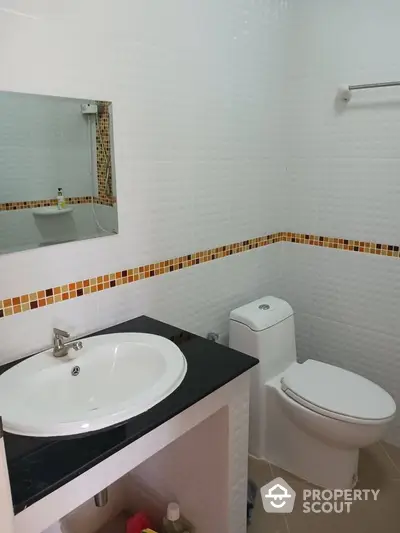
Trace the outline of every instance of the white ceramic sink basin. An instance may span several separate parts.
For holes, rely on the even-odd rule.
[[[172,393],[182,381],[186,373],[186,359],[178,347],[166,338],[155,335],[136,333],[123,333],[93,337],[83,340],[83,349],[77,352],[71,350],[65,358],[56,359],[50,350],[38,354],[15,366],[0,376],[0,411],[5,431],[19,435],[44,437],[74,435],[102,429],[125,421],[151,408]]]

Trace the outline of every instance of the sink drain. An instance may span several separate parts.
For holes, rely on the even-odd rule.
[[[79,375],[80,371],[80,367],[78,366],[74,366],[71,372],[72,377],[73,376],[75,376]]]

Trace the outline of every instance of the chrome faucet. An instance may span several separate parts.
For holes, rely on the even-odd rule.
[[[84,344],[80,341],[76,341],[64,342],[64,339],[71,337],[68,332],[61,330],[57,328],[53,328],[53,357],[60,358],[66,356],[68,353],[70,348],[72,348],[76,351],[82,350]]]

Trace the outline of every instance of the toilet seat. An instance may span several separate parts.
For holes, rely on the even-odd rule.
[[[294,364],[285,371],[281,380],[281,390],[294,401],[315,412],[334,419],[363,424],[383,423],[394,417],[396,409],[395,402],[389,394],[376,384],[352,372],[325,363],[309,360],[302,364]]]

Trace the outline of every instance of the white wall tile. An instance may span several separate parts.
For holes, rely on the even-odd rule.
[[[400,400],[400,385],[398,377],[400,373],[399,337],[379,332],[313,316],[299,313],[295,318],[296,328],[302,330],[300,336],[304,337],[304,331],[307,331],[308,342],[306,344],[300,340],[298,347],[300,359],[305,360],[310,358],[320,360],[355,372],[377,383],[390,393],[399,406]],[[400,443],[400,420],[398,416],[391,426],[387,439],[397,445]]]
[[[307,0],[300,2],[288,1],[287,16],[287,49],[291,51],[286,55],[284,105],[288,116],[286,124],[286,143],[287,153],[285,186],[287,198],[284,229],[288,231],[394,244],[399,244],[400,162],[399,128],[400,118],[400,88],[353,92],[352,102],[340,106],[335,100],[338,85],[398,80],[398,62],[400,3],[384,0],[378,5],[372,0],[325,1]],[[400,286],[399,261],[391,258],[297,245],[284,244],[283,251],[282,295],[291,303],[296,311],[297,344],[300,358],[318,357],[356,371],[381,384],[399,400],[400,326],[399,298]],[[390,436],[393,441],[400,445],[399,421]]]
[[[283,277],[286,281],[283,289],[296,311],[309,313],[324,318],[390,334],[400,330],[400,280],[398,259],[339,250],[284,243],[284,258]]]
[[[282,82],[273,69],[278,69],[286,7],[278,0],[270,0],[262,4],[240,0],[205,1],[194,4],[179,0],[162,3],[155,0],[120,0],[117,8],[108,0],[72,1],[55,5],[46,0],[10,2],[6,1],[0,13],[0,90],[111,100],[113,104],[119,226],[120,235],[7,255],[0,257],[0,299],[245,239],[280,230],[283,199],[281,181],[284,171],[281,158],[282,108],[277,105]],[[2,320],[0,326],[6,339],[1,350],[1,359],[10,359],[49,345],[51,328],[57,324],[79,334],[146,312],[204,333],[209,329],[226,329],[229,309],[258,294],[258,289],[271,282],[269,263],[280,252],[278,246],[265,251],[246,254],[157,279],[117,289]],[[260,69],[260,56],[265,65]]]
[[[399,5],[391,1],[360,1],[274,0],[259,2],[244,0],[206,0],[195,4],[177,0],[161,3],[154,0],[120,0],[117,10],[108,0],[63,3],[20,0],[8,4],[27,17],[0,11],[0,66],[2,74],[0,89],[113,100],[120,235],[0,257],[0,299],[267,233],[285,230],[397,243],[400,193],[399,89],[357,94],[344,111],[334,105],[338,84],[398,79]],[[52,326],[62,326],[76,335],[145,313],[203,334],[210,330],[226,331],[229,309],[264,294],[284,296],[295,307],[299,356],[309,352],[319,357],[326,345],[326,357],[375,380],[398,397],[395,381],[399,378],[396,349],[399,281],[397,262],[387,258],[286,244],[273,246],[2,320],[0,326],[2,341],[0,360],[9,360],[49,345]],[[400,436],[395,429],[393,439],[400,443]]]
[[[283,257],[282,282],[279,288],[281,297],[290,302],[295,311],[296,337],[298,356],[301,361],[311,358],[328,362],[356,372],[379,384],[392,395],[399,405],[400,399],[400,307],[400,278],[398,274],[398,259],[283,242]],[[388,438],[395,444],[400,445],[400,418],[398,415]]]
[[[372,83],[399,79],[396,53],[400,40],[397,24],[400,16],[400,5],[390,0],[385,0],[378,6],[371,0],[363,1],[361,9],[359,0],[350,0],[346,2],[307,0],[302,2],[290,1],[287,13],[289,26],[287,37],[290,48],[284,98],[292,125],[287,132],[289,190],[292,191],[289,227],[294,231],[392,243],[397,243],[400,237],[399,231],[400,171],[400,153],[398,141],[400,110],[400,88],[394,88],[354,92],[352,101],[344,107],[336,106],[335,99],[337,88],[342,84]]]
[[[53,328],[57,327],[68,330],[72,336],[78,336],[144,314],[189,330],[204,336],[211,330],[221,334],[222,341],[226,340],[230,310],[255,299],[261,294],[276,293],[280,275],[280,244],[272,245],[167,274],[85,296],[0,320],[0,336],[2,340],[0,348],[0,363],[12,360],[27,354],[36,352],[51,345]]]

